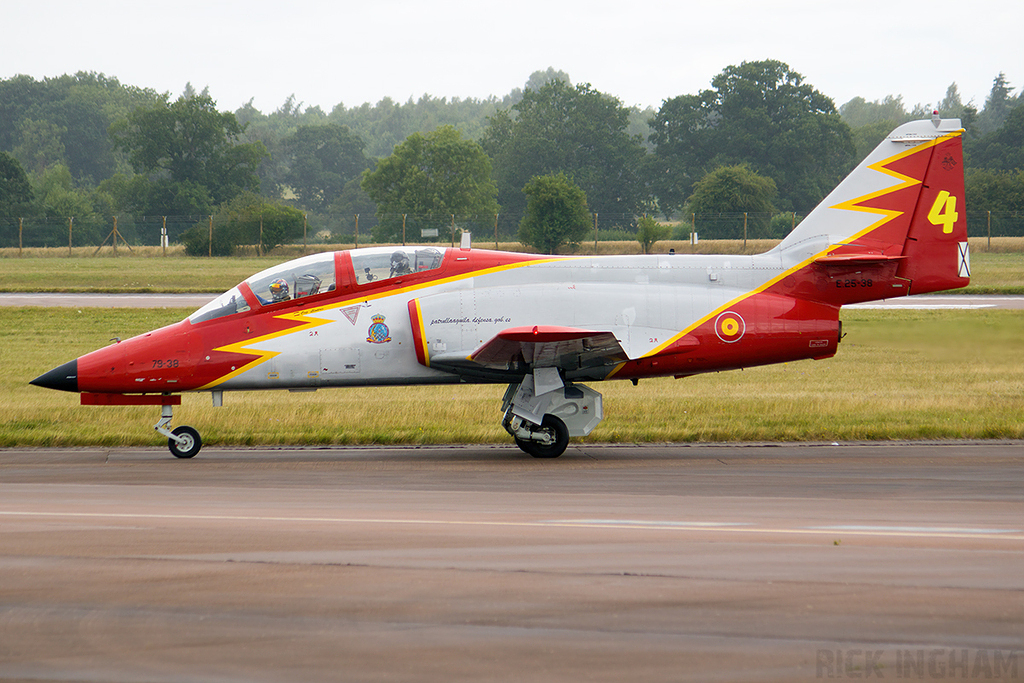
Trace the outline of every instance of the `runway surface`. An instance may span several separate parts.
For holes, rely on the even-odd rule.
[[[512,447],[206,449],[193,461],[177,461],[163,449],[0,449],[0,679],[83,681],[793,681],[837,678],[1021,680],[1024,668],[1024,444],[1002,442],[788,446],[572,446],[559,460],[533,460]]]
[[[0,306],[9,306],[139,308],[179,307],[197,309],[214,298],[216,294],[114,294],[92,293],[6,293],[0,299]],[[852,309],[863,308],[945,309],[968,309],[987,308],[1024,310],[1024,296],[1004,295],[920,295],[845,306]]]

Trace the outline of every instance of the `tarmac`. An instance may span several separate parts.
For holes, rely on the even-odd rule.
[[[616,446],[574,444],[557,460],[534,460],[511,446],[207,448],[194,460],[176,460],[164,449],[0,449],[0,680],[44,681],[796,681],[829,679],[1022,680],[1024,670],[1024,444],[1017,442]]]

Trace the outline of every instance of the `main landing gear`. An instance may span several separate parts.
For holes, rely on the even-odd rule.
[[[504,395],[502,425],[513,438],[520,449],[536,458],[556,458],[565,451],[571,436],[587,436],[603,418],[602,395],[586,386],[564,382],[556,368],[537,368],[519,384],[510,384]]]
[[[154,427],[157,432],[168,437],[168,446],[171,452],[175,457],[185,459],[194,457],[200,450],[202,446],[202,441],[198,431],[189,426],[180,426],[172,430],[168,430],[172,417],[173,406],[165,403],[161,408],[161,418]]]

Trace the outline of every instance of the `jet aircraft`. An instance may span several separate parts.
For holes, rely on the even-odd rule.
[[[587,436],[603,418],[602,396],[583,383],[697,374],[835,355],[841,336],[840,307],[847,304],[964,287],[969,281],[960,120],[934,117],[898,127],[774,249],[758,255],[692,255],[548,256],[474,249],[465,239],[460,247],[376,247],[307,255],[255,274],[179,322],[83,355],[32,380],[37,386],[80,393],[83,405],[161,405],[161,418],[155,426],[177,458],[193,458],[203,445],[198,431],[185,425],[170,430],[173,406],[180,404],[182,392],[211,392],[214,406],[222,405],[223,392],[268,389],[306,391],[329,387],[462,383],[505,383],[501,423],[522,450],[539,458],[560,456],[572,436]]]

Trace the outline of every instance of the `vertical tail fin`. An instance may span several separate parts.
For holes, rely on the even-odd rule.
[[[969,261],[967,241],[960,120],[936,118],[908,123],[891,132],[859,166],[779,245],[778,250],[786,266],[794,266],[810,259],[819,262],[848,262],[872,260],[898,262],[896,277],[908,282],[904,292],[916,294],[962,287],[969,283]]]

